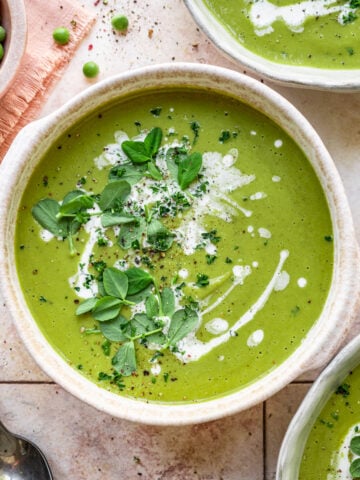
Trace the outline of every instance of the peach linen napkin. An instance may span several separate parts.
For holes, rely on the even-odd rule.
[[[0,100],[0,161],[2,160],[12,141],[21,128],[36,118],[44,103],[52,87],[70,60],[81,41],[87,34],[95,21],[95,15],[87,11],[73,0],[24,0],[27,15],[28,37],[25,54],[18,72],[11,87]],[[64,46],[59,46],[53,40],[52,35],[53,29],[63,25],[69,29],[71,36],[70,42]]]

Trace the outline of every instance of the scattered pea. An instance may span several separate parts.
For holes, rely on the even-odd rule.
[[[6,37],[6,31],[4,27],[0,25],[0,40],[1,44],[5,39]]]
[[[4,54],[4,49],[2,44],[0,42],[0,60],[3,58]]]
[[[64,45],[68,43],[70,38],[70,33],[68,29],[64,27],[57,27],[53,32],[53,38],[55,42],[61,45]]]
[[[95,62],[91,61],[87,62],[83,65],[83,72],[85,76],[89,78],[93,78],[97,76],[99,72],[99,67]]]
[[[116,15],[112,17],[111,22],[112,25],[114,29],[121,32],[125,32],[127,30],[129,23],[128,19],[126,16],[122,15]]]

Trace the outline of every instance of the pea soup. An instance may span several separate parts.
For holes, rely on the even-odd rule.
[[[300,470],[299,480],[313,480],[323,478],[330,480],[347,480],[360,477],[360,366],[353,370],[332,395],[317,419],[312,429],[306,444]]]
[[[205,5],[214,16],[240,44],[250,51],[273,62],[290,65],[320,68],[347,69],[355,69],[360,67],[359,32],[359,12],[360,2],[356,0],[219,0],[203,0]]]
[[[319,316],[327,297],[333,269],[333,236],[329,209],[318,179],[303,152],[281,128],[260,112],[230,97],[190,89],[147,93],[106,106],[70,129],[49,149],[33,174],[21,201],[16,228],[16,257],[18,273],[27,303],[43,334],[65,360],[82,374],[104,388],[123,395],[161,402],[195,402],[217,397],[242,388],[264,376],[288,358],[300,344]]]

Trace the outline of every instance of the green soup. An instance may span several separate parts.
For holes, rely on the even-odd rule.
[[[346,69],[360,68],[359,31],[359,21],[358,17],[360,4],[357,0],[304,0],[300,1],[292,0],[203,0],[205,5],[215,17],[241,45],[260,56],[272,61],[283,64],[321,68]]]
[[[156,92],[127,99],[116,105],[106,106],[65,133],[44,156],[31,179],[21,201],[16,230],[16,258],[19,277],[28,305],[46,338],[67,362],[92,381],[119,394],[156,401],[187,402],[206,400],[240,389],[265,375],[289,357],[300,344],[320,314],[327,296],[332,276],[333,258],[332,227],[328,206],[316,175],[302,151],[287,134],[266,116],[232,98],[193,90],[176,90],[169,92]]]
[[[350,373],[343,383],[330,398],[321,412],[312,429],[305,447],[300,469],[299,480],[316,480],[323,478],[330,480],[341,480],[353,478],[359,478],[360,456],[360,403],[359,399],[360,385],[360,367]],[[357,465],[357,475],[351,476],[350,470],[355,469]]]

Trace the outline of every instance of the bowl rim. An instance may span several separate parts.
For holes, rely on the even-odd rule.
[[[360,86],[360,68],[356,69],[335,69],[288,65],[274,62],[254,53],[246,48],[232,36],[228,30],[211,13],[204,4],[203,0],[183,0],[196,23],[217,48],[231,60],[241,67],[242,66],[250,70],[261,77],[264,77],[279,84],[284,86],[308,88],[319,90],[330,90],[338,92],[355,92],[359,90]]]
[[[303,452],[310,432],[319,414],[335,390],[348,375],[351,370],[360,365],[360,334],[359,334],[341,349],[319,376],[308,391],[291,421],[282,442],[278,458],[276,480],[295,480],[298,478]]]
[[[4,95],[9,88],[20,66],[25,51],[27,39],[27,23],[25,6],[23,0],[11,0],[7,2],[10,21],[10,30],[7,34],[7,47],[5,51],[5,54],[0,64],[0,98]]]
[[[45,372],[67,391],[100,410],[125,419],[155,425],[175,425],[200,423],[236,413],[260,403],[278,391],[305,371],[314,367],[315,358],[322,363],[335,353],[346,333],[354,311],[358,308],[358,295],[347,295],[358,290],[359,276],[359,259],[353,224],[345,193],[336,167],[317,133],[301,113],[281,95],[256,80],[231,70],[215,66],[190,63],[172,63],[147,66],[108,78],[86,89],[50,115],[28,125],[18,134],[4,159],[0,169],[3,187],[0,191],[0,215],[3,220],[0,224],[0,259],[4,267],[0,286],[20,336],[33,357]],[[47,342],[29,313],[16,277],[11,240],[14,224],[11,210],[16,209],[16,195],[21,195],[20,176],[29,174],[29,161],[36,157],[36,152],[57,136],[73,121],[80,118],[84,111],[93,111],[108,98],[117,99],[134,91],[143,91],[145,84],[152,90],[171,85],[171,87],[198,86],[200,81],[203,89],[226,94],[231,86],[241,100],[241,94],[251,95],[252,107],[263,112],[267,109],[267,115],[274,119],[274,112],[284,117],[282,128],[288,132],[293,122],[299,141],[309,142],[315,157],[320,163],[313,165],[322,183],[323,189],[328,192],[329,207],[334,217],[333,224],[339,226],[335,232],[336,266],[341,261],[341,268],[334,268],[334,280],[323,313],[300,345],[288,359],[261,379],[240,390],[225,396],[192,404],[173,404],[149,403],[112,394],[79,374],[60,357]],[[325,351],[321,359],[318,351]],[[221,82],[226,82],[226,86],[220,87]],[[330,312],[333,320],[329,321]]]

